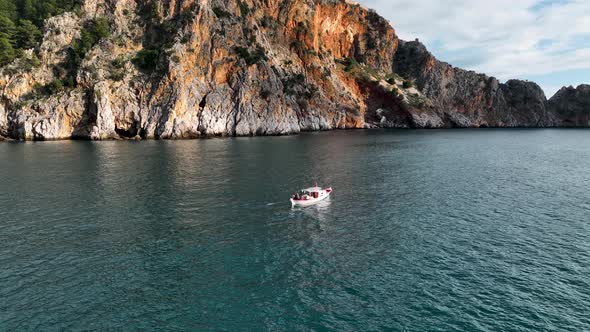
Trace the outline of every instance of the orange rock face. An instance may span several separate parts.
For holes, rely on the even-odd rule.
[[[545,97],[537,86],[516,81],[503,84],[492,78],[454,68],[437,60],[418,43],[406,43],[399,40],[390,24],[374,12],[347,1],[325,0],[85,0],[80,14],[68,13],[49,20],[43,44],[35,51],[42,65],[33,71],[25,69],[18,62],[0,69],[0,135],[22,139],[65,139],[73,137],[95,139],[126,138],[189,138],[205,136],[276,135],[297,133],[301,131],[375,127],[434,128],[457,126],[547,126],[558,122],[546,105]],[[79,30],[96,17],[105,17],[112,25],[111,35],[97,43],[87,54],[75,72],[76,87],[57,91],[50,95],[34,93],[38,87],[60,79],[69,46],[80,37]],[[156,57],[143,67],[138,59],[146,54]]]

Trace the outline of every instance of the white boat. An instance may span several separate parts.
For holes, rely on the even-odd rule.
[[[317,186],[310,188],[301,190],[293,195],[290,200],[293,207],[299,206],[300,207],[310,206],[318,203],[329,197],[333,191],[332,187],[326,188],[322,188]]]

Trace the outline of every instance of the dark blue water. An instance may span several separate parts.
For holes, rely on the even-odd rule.
[[[223,139],[187,141],[0,143],[0,330],[287,330],[350,331],[354,330],[433,331],[590,331],[590,130],[449,130],[445,131],[361,131],[312,134],[290,137]],[[336,189],[331,200],[312,208],[291,210],[288,200],[290,193],[317,180]]]

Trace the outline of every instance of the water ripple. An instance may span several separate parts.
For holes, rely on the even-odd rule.
[[[588,223],[590,170],[589,132],[574,130],[536,131],[522,130],[364,131],[309,134],[293,137],[223,139],[169,142],[49,142],[41,144],[0,144],[0,267],[0,330],[316,330],[331,331],[381,330],[406,331],[590,331],[590,227]],[[288,194],[317,180],[336,187],[333,198],[318,206],[304,209],[290,209]]]

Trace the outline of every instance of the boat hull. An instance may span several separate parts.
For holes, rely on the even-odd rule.
[[[331,190],[324,195],[317,198],[314,198],[306,200],[296,200],[292,198],[290,200],[293,207],[305,207],[314,205],[319,203],[320,202],[329,198],[331,194]]]

